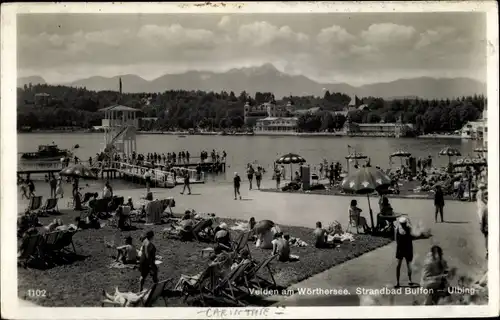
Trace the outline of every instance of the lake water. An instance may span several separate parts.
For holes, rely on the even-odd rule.
[[[432,156],[436,165],[446,165],[448,157],[438,156],[439,151],[446,146],[452,146],[461,151],[463,155],[474,155],[473,150],[482,142],[476,141],[453,139],[411,139],[344,137],[249,136],[202,136],[194,135],[183,138],[173,135],[153,135],[142,134],[137,136],[137,148],[139,153],[155,152],[159,153],[176,152],[186,150],[190,152],[191,156],[198,157],[201,150],[211,151],[213,149],[227,152],[227,173],[208,179],[220,182],[228,182],[232,180],[233,172],[238,171],[243,177],[247,163],[257,163],[268,169],[272,167],[274,161],[282,155],[290,152],[298,154],[305,158],[311,166],[315,166],[325,159],[329,161],[339,161],[346,167],[345,157],[348,153],[348,145],[371,158],[372,166],[378,165],[384,168],[389,168],[389,154],[401,149],[411,152],[413,156],[422,157]],[[23,133],[18,135],[18,152],[32,152],[37,150],[37,145],[55,143],[61,148],[72,149],[74,145],[79,144],[79,148],[73,151],[81,160],[86,160],[101,150],[104,139],[102,133]],[[399,166],[400,160],[396,158],[392,160],[394,166]]]

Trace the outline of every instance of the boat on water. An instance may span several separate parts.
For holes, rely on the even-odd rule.
[[[186,135],[178,135],[179,138],[186,138]]]
[[[49,161],[58,161],[62,158],[67,157],[71,157],[73,153],[69,150],[63,149],[59,149],[57,145],[52,144],[50,145],[38,145],[38,152],[30,152],[21,154],[21,159],[26,160]]]

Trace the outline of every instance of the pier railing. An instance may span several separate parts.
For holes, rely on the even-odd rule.
[[[147,167],[139,166],[123,162],[111,162],[111,167],[124,173],[138,177],[143,178],[145,174],[148,169]],[[156,181],[159,183],[175,183],[174,177],[174,173],[170,171],[165,171],[158,169],[149,168],[149,172],[151,173],[151,179]],[[176,172],[175,176],[179,177],[182,170],[189,173],[190,179],[192,181],[204,181],[205,177],[202,171],[198,176],[196,170],[183,168],[173,167],[175,168],[171,168]]]

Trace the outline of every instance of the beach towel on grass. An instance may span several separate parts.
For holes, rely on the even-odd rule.
[[[237,223],[233,226],[229,228],[232,230],[237,231],[247,231],[249,230],[249,226],[248,222],[236,222]]]
[[[298,247],[307,247],[308,245],[307,243],[299,238],[296,238],[292,237],[289,239],[289,243],[291,246]]]
[[[111,268],[118,269],[133,269],[138,268],[138,264],[125,264],[119,261],[114,261],[108,266],[111,270]],[[162,261],[157,259],[155,261],[155,265],[159,265],[162,264]]]

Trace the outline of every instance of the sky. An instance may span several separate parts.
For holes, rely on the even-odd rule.
[[[328,83],[342,82],[358,85],[424,76],[439,77],[468,77],[486,82],[486,17],[485,13],[459,12],[441,12],[437,13],[313,13],[291,14],[60,14],[25,14],[17,16],[18,76],[40,76],[50,83],[63,83],[93,76],[109,77],[133,73],[149,80],[165,74],[181,73],[192,70],[222,72],[235,68],[256,67],[270,62],[279,70],[289,74],[302,75],[319,82]]]

